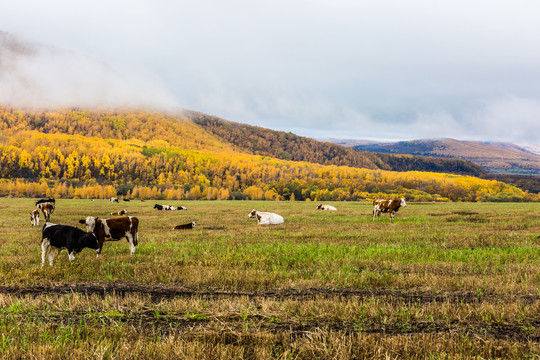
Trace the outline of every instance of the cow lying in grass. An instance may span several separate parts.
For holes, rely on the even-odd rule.
[[[45,264],[45,260],[48,255],[49,265],[52,266],[56,252],[66,248],[68,254],[69,261],[74,261],[77,253],[81,252],[83,248],[98,249],[98,243],[95,235],[74,227],[66,225],[59,225],[46,222],[42,230],[42,240],[41,244],[42,250],[42,268]]]
[[[258,210],[253,209],[251,213],[248,216],[248,218],[256,218],[259,225],[269,225],[282,224],[284,221],[283,217],[279,215],[274,213],[257,211]]]
[[[407,205],[404,198],[400,199],[375,199],[373,202],[373,220],[375,220],[375,216],[380,217],[380,213],[389,213],[392,222],[396,213],[400,207],[406,207]]]
[[[173,230],[190,229],[196,228],[196,223],[194,222],[190,222],[190,223],[178,225],[173,228]]]
[[[179,206],[178,208],[174,207],[175,206],[165,205],[155,204],[154,209],[161,210],[187,210],[187,208],[183,206]]]
[[[121,215],[119,216],[127,214],[127,210],[125,209],[115,212],[111,212],[110,215]]]
[[[334,206],[319,204],[316,209],[318,210],[333,211],[337,211],[337,207],[336,209]]]

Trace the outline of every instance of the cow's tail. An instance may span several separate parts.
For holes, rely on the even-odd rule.
[[[136,247],[138,244],[138,219],[134,218],[132,218],[132,233],[133,243]]]

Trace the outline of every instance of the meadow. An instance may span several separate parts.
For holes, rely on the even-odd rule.
[[[29,212],[34,208],[34,199],[0,198],[0,357],[8,359],[29,358],[63,359],[192,358],[219,359],[405,359],[539,358],[540,354],[540,203],[414,203],[400,210],[392,224],[386,214],[373,222],[370,202],[327,202],[339,208],[337,212],[316,211],[314,202],[224,201],[141,201],[119,202],[58,199],[51,222],[82,227],[77,221],[88,216],[112,217],[108,213],[125,208],[140,220],[139,245],[134,256],[130,256],[127,241],[107,242],[99,259],[93,250],[84,249],[71,264],[65,251],[56,256],[54,267],[41,267],[41,227],[31,227]],[[253,209],[276,212],[285,218],[284,225],[260,226],[246,216]],[[152,208],[155,203],[186,206],[188,211],[158,211]],[[173,226],[194,220],[198,227],[191,230],[172,230]]]

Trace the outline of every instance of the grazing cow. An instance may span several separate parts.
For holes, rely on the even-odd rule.
[[[41,244],[42,250],[42,268],[45,264],[45,259],[48,254],[49,265],[52,266],[56,253],[63,249],[67,249],[69,261],[74,261],[77,253],[81,252],[83,248],[99,249],[96,237],[94,234],[85,232],[82,230],[71,226],[54,224],[46,222],[42,230],[42,240]]]
[[[284,222],[284,218],[279,215],[274,213],[257,211],[258,210],[253,209],[248,216],[248,218],[256,218],[259,225],[271,225],[280,224]]]
[[[127,214],[127,210],[125,209],[115,212],[111,212],[110,215],[121,215],[119,216]]]
[[[111,202],[115,202],[118,203],[119,201],[117,197],[113,197],[109,198],[110,203]]]
[[[39,211],[37,210],[33,210],[30,212],[31,218],[31,222],[32,226],[39,226]]]
[[[318,205],[316,209],[319,210],[338,211],[337,210],[337,208],[333,207],[334,206],[319,204],[321,205]]]
[[[49,221],[50,215],[54,212],[55,208],[55,199],[53,198],[48,198],[44,199],[41,199],[37,200],[35,204],[37,208],[38,209],[42,212],[46,221]]]
[[[380,217],[380,213],[389,213],[390,215],[391,221],[393,221],[395,214],[399,209],[401,207],[406,207],[407,205],[404,198],[399,199],[375,199],[373,202],[373,220],[375,220],[375,216]]]
[[[194,222],[192,222],[190,223],[178,225],[173,228],[173,230],[188,229],[192,229],[196,227],[196,223]]]
[[[49,221],[50,217],[54,211],[55,209],[55,207],[53,203],[41,203],[37,205],[38,207],[42,212],[44,216],[46,222]]]
[[[161,210],[177,210],[177,208],[173,206],[167,205],[163,205],[155,204],[154,209]]]
[[[96,218],[89,216],[83,220],[79,220],[79,223],[86,225],[87,232],[92,233],[96,236],[98,245],[97,252],[98,257],[101,253],[102,248],[105,241],[117,241],[125,237],[129,241],[131,255],[135,253],[135,248],[138,244],[138,228],[139,220],[135,217],[128,216],[109,219],[104,219]]]

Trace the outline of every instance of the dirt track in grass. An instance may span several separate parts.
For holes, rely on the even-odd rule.
[[[462,323],[455,321],[448,322],[442,321],[410,321],[406,323],[382,323],[358,324],[343,322],[305,322],[301,323],[289,322],[272,323],[268,318],[258,315],[253,315],[245,317],[227,317],[200,319],[189,319],[182,315],[166,314],[157,314],[153,311],[135,312],[126,314],[121,317],[115,317],[99,316],[97,325],[95,318],[89,318],[87,313],[65,311],[60,313],[50,314],[14,315],[15,318],[25,322],[31,321],[56,326],[62,326],[87,323],[99,326],[130,326],[140,331],[147,332],[149,336],[168,336],[176,334],[195,338],[204,334],[219,333],[221,337],[226,334],[230,338],[245,336],[245,331],[249,328],[250,332],[285,333],[292,339],[307,336],[321,330],[349,334],[359,333],[389,335],[418,334],[422,333],[445,334],[453,333],[479,337],[524,342],[535,342],[540,341],[538,332],[530,330],[540,328],[540,322],[518,323],[503,323],[491,324],[470,322]]]
[[[103,284],[91,282],[82,282],[67,284],[55,284],[48,286],[31,286],[27,287],[7,286],[0,286],[0,293],[18,296],[40,296],[48,294],[54,294],[58,295],[75,293],[85,295],[97,295],[101,296],[112,295],[118,296],[137,295],[150,296],[152,302],[158,302],[165,299],[182,298],[192,298],[211,299],[227,297],[233,298],[239,297],[275,299],[310,300],[317,298],[330,298],[334,297],[347,298],[383,298],[386,302],[401,301],[419,303],[447,302],[476,303],[510,300],[514,300],[527,304],[540,300],[540,295],[525,294],[513,295],[487,294],[489,293],[478,294],[473,292],[460,291],[435,293],[416,291],[403,291],[391,289],[337,289],[321,288],[287,289],[247,292],[226,291],[215,289],[192,289],[180,286],[158,285],[147,285],[125,282],[115,282]]]

